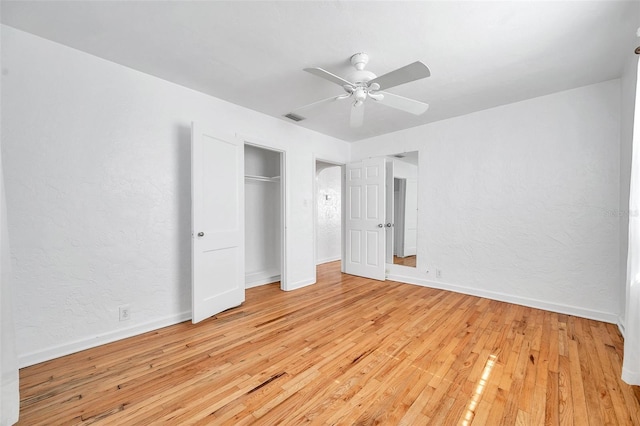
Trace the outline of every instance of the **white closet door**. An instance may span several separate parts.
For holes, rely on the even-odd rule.
[[[385,221],[385,158],[374,158],[355,163],[346,164],[346,256],[344,268],[346,273],[385,281],[385,236],[386,232]]]
[[[192,322],[196,323],[229,308],[240,305],[245,300],[244,247],[244,144],[233,136],[222,136],[212,130],[205,128],[198,123],[192,123],[192,242]]]

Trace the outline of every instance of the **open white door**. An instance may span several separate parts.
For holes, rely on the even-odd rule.
[[[346,218],[345,222],[346,252],[344,269],[346,273],[385,281],[385,236],[386,232],[385,221],[385,158],[373,158],[354,163],[346,164]]]
[[[245,300],[244,253],[244,144],[233,136],[223,136],[196,123],[192,123],[192,162],[191,166],[192,214],[192,322],[196,323],[229,308],[240,305]]]

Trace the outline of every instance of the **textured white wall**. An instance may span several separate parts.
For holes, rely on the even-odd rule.
[[[190,318],[190,122],[204,121],[226,133],[239,133],[247,140],[286,151],[288,276],[290,289],[315,282],[315,262],[313,246],[313,163],[316,156],[338,162],[346,162],[350,149],[348,144],[86,54],[5,26],[2,30],[2,62],[7,74],[2,76],[2,144],[15,287],[17,348],[22,366]],[[131,320],[118,322],[118,305],[130,304]]]
[[[619,207],[620,151],[620,80],[612,80],[434,123],[355,143],[352,149],[352,159],[409,151],[420,150],[418,266],[415,270],[391,270],[391,275],[403,280],[616,322],[620,307],[620,273],[619,218],[613,214]],[[442,278],[436,282],[434,268],[442,269]]]
[[[0,152],[0,425],[12,425],[18,421],[20,405],[18,364],[16,351],[13,312],[14,305],[10,266],[10,249],[7,216],[6,211],[6,203],[2,157]],[[3,69],[2,59],[0,56],[0,70]],[[0,119],[2,116],[2,112],[0,107]],[[0,129],[0,143],[2,138]],[[0,84],[0,97],[2,88]],[[2,38],[0,33],[0,44]]]
[[[321,170],[317,176],[317,226],[316,253],[317,263],[319,264],[341,259],[341,167],[335,166]],[[328,201],[325,196],[329,196]]]

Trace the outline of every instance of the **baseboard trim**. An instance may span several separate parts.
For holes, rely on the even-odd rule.
[[[290,291],[305,287],[316,283],[316,279],[314,278],[309,278],[311,279],[307,279],[295,282],[288,285],[286,289],[282,289],[285,291]]]
[[[60,345],[29,353],[18,356],[18,362],[19,368],[23,368],[60,357],[120,340],[183,322],[192,318],[191,311],[173,315],[119,329],[97,335],[89,338],[81,339]]]
[[[620,332],[624,340],[625,336],[625,322],[623,317],[618,316],[617,325]]]
[[[387,279],[399,282],[446,290],[464,294],[496,300],[549,311],[591,319],[614,324],[619,324],[619,318],[616,314],[593,310],[567,305],[549,302],[525,297],[521,297],[508,294],[461,286],[448,283],[430,281],[412,277],[395,274],[388,274]]]
[[[245,284],[245,289],[247,289],[259,286],[276,282],[280,281],[281,277],[281,275],[274,275],[272,276],[266,277],[254,280],[250,282],[247,281]]]

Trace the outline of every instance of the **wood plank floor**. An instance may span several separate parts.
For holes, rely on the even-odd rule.
[[[282,292],[275,284],[248,289],[245,304],[196,325],[183,323],[30,367],[21,370],[21,425],[95,424],[311,424],[496,425],[640,425],[640,406],[632,388],[620,380],[623,341],[615,325],[454,293],[393,282],[379,282],[341,274],[337,262],[320,266],[318,284],[291,292]]]
[[[414,267],[416,267],[417,260],[417,256],[415,255],[409,256],[402,258],[403,257],[398,257],[394,255],[393,259],[393,263],[399,265]]]

